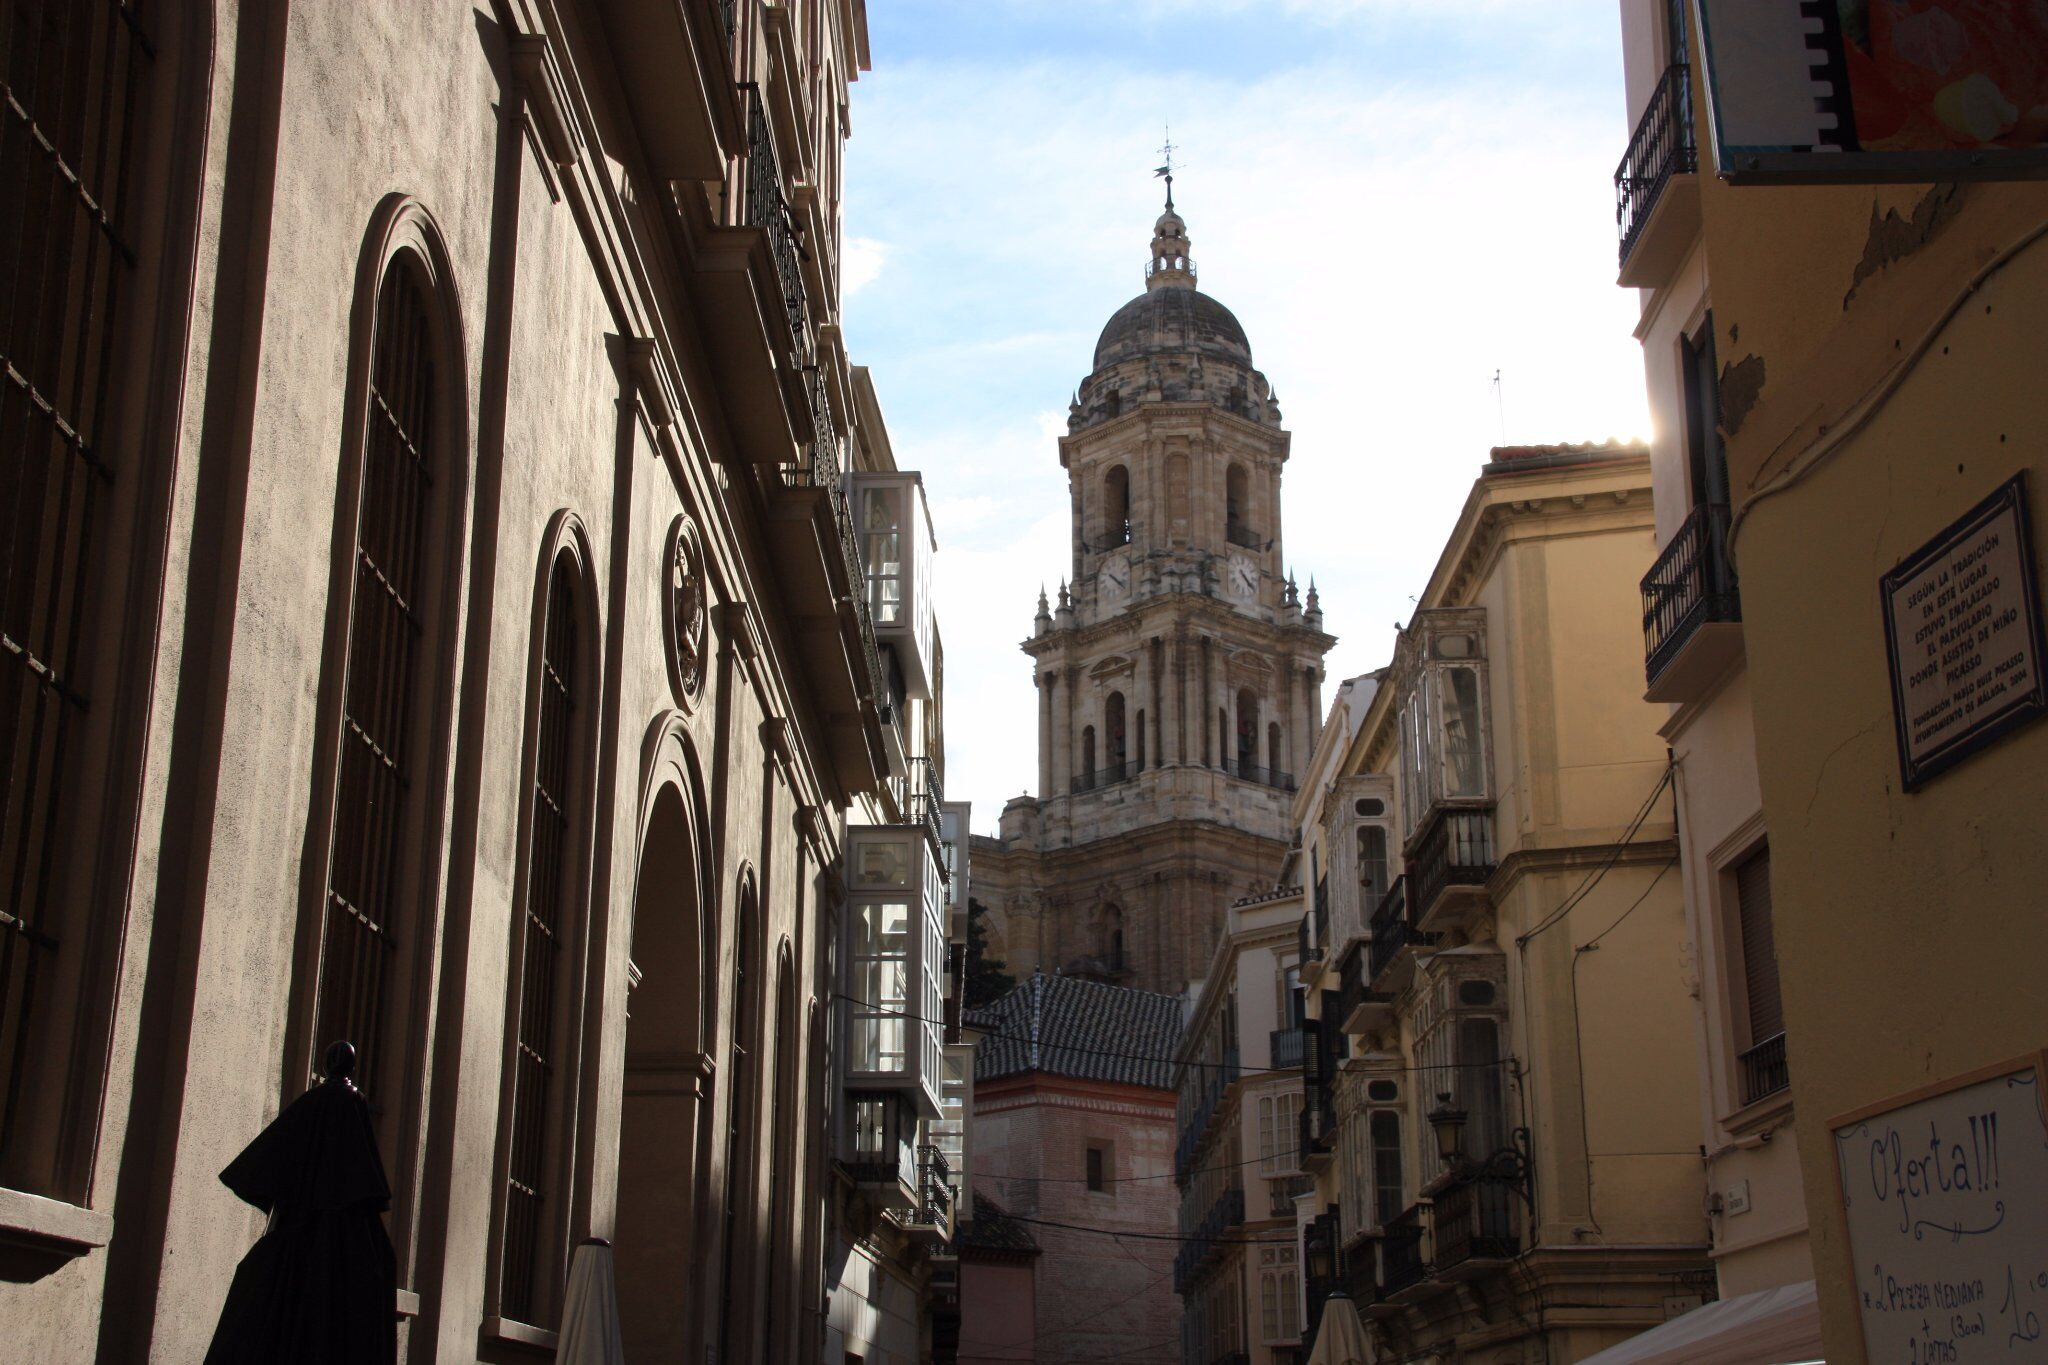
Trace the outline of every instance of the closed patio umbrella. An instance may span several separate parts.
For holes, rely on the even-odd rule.
[[[623,1365],[624,1355],[621,1324],[618,1311],[611,1243],[602,1238],[588,1238],[575,1249],[570,1266],[558,1340],[557,1365]]]
[[[1350,1296],[1338,1290],[1324,1301],[1320,1325],[1308,1365],[1371,1365],[1372,1357],[1367,1335]]]
[[[267,1365],[288,1360],[299,1365],[392,1365],[396,1358],[395,1257],[382,1219],[391,1198],[367,1102],[349,1078],[355,1064],[354,1046],[340,1041],[327,1049],[325,1079],[285,1108],[220,1175],[232,1193],[270,1215],[267,1228],[236,1269],[206,1360],[208,1365]]]

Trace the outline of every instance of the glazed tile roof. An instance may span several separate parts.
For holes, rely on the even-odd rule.
[[[1172,1058],[1180,1038],[1184,1007],[1178,997],[1057,975],[1034,974],[1031,978],[966,1017],[967,1023],[988,1033],[976,1048],[975,1079],[984,1081],[1037,1071],[1077,1078],[1163,1089],[1172,1089]]]

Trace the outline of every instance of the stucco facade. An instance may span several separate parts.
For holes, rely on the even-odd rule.
[[[1151,990],[1176,991],[1205,969],[1230,902],[1268,886],[1285,847],[1288,795],[1321,721],[1322,656],[1330,646],[1313,586],[1304,600],[1287,573],[1281,530],[1281,475],[1290,439],[1240,326],[1224,306],[1197,290],[1186,225],[1170,203],[1155,226],[1145,291],[1113,315],[1097,342],[1093,370],[1077,392],[1059,454],[1070,481],[1072,576],[1054,603],[1043,597],[1024,652],[1031,657],[1038,698],[1038,794],[1013,799],[1003,812],[999,838],[976,840],[977,886],[989,913],[991,951],[1017,970],[1077,971]]]
[[[1310,1187],[1299,1161],[1300,1070],[1305,1031],[1299,976],[1300,887],[1240,901],[1230,912],[1226,930],[1192,1001],[1189,1021],[1178,1056],[1175,1170],[1180,1203],[1174,1288],[1182,1300],[1181,1358],[1186,1363],[1240,1357],[1255,1365],[1283,1365],[1306,1355],[1296,1202]]]
[[[1674,173],[1623,245],[1620,280],[1640,293],[1640,340],[1652,421],[1652,472],[1660,556],[1644,582],[1646,696],[1670,710],[1661,732],[1671,747],[1690,948],[1698,977],[1701,1105],[1713,1250],[1722,1299],[1808,1283],[1814,1274],[1806,1245],[1806,1207],[1795,1143],[1773,1140],[1790,1131],[1793,1114],[1785,1057],[1788,1044],[1777,989],[1768,897],[1771,838],[1764,812],[1743,633],[1742,589],[1724,543],[1731,495],[1720,421],[1714,290],[1699,232],[1699,170],[1673,165]],[[1627,84],[1637,142],[1650,138],[1678,92],[1695,90],[1698,42],[1682,6],[1632,0],[1621,7]],[[1742,887],[1751,889],[1746,937]]]
[[[1879,579],[2016,475],[2036,528],[2047,510],[2048,451],[2040,435],[2041,314],[2048,303],[2048,190],[2030,183],[1741,185],[1724,181],[1701,102],[1696,175],[1677,202],[1688,269],[1710,290],[1719,410],[1729,483],[1728,557],[1740,573],[1740,636],[1770,874],[1792,1122],[1827,1359],[1860,1358],[1863,1287],[1858,1282],[1882,1250],[1851,1248],[1832,1120],[2042,1047],[2048,1028],[2037,965],[2048,945],[2039,907],[2041,810],[2048,806],[2048,730],[2027,723],[1923,783],[1907,781],[1890,662]],[[1656,30],[1629,6],[1622,11],[1634,52]],[[1923,1349],[1937,1355],[1958,1346],[1937,1320]],[[2046,581],[2038,554],[2018,572],[2039,596]],[[2022,1359],[2037,1343],[2006,1342]],[[1969,172],[1998,169],[1997,153]],[[1963,1340],[1965,1352],[1999,1347]]]
[[[18,62],[71,72],[81,119],[48,125],[104,220],[13,216],[0,249],[48,273],[41,298],[104,298],[105,308],[17,314],[7,350],[48,397],[81,405],[30,431],[8,397],[6,457],[43,537],[9,561],[17,587],[36,569],[67,613],[9,609],[7,635],[70,692],[8,691],[15,733],[68,706],[67,745],[9,752],[8,921],[44,959],[0,984],[6,1115],[0,1138],[0,1341],[24,1361],[200,1359],[232,1273],[264,1222],[218,1183],[219,1170],[313,1077],[326,1042],[352,1037],[392,1185],[402,1358],[519,1360],[551,1355],[567,1256],[587,1236],[613,1241],[628,1344],[637,1354],[724,1360],[915,1359],[931,1237],[883,1213],[840,1173],[841,903],[849,827],[922,829],[937,785],[912,780],[911,759],[940,762],[935,645],[877,629],[845,502],[889,464],[871,388],[838,347],[836,254],[847,85],[869,61],[860,4],[507,5],[83,6],[8,51],[10,91],[55,100]],[[33,202],[72,206],[71,191],[8,133],[8,176],[52,175]],[[89,509],[66,493],[73,453],[99,461],[107,494]],[[905,696],[878,660],[928,647],[928,687]],[[828,1317],[909,1323],[875,1348]],[[827,1248],[857,1242],[873,1271],[857,1280]],[[114,60],[63,65],[61,41]],[[866,1316],[827,1311],[848,1294],[878,1307]]]
[[[1712,1295],[1700,1166],[1693,1012],[1666,757],[1642,689],[1633,588],[1654,551],[1649,451],[1634,445],[1498,448],[1482,470],[1386,671],[1348,686],[1348,741],[1313,768],[1323,780],[1296,800],[1309,911],[1301,927],[1308,1024],[1301,1145],[1316,1191],[1299,1204],[1311,1329],[1328,1294],[1344,1289],[1386,1358],[1439,1354],[1527,1362],[1581,1359]]]

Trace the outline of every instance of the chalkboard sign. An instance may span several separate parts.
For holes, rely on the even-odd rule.
[[[1847,1219],[1864,1346],[1856,1359],[1916,1365],[2048,1360],[2048,1122],[2042,1094],[2048,1052],[1970,1073],[1831,1120],[1837,1172]]]
[[[1881,578],[1880,591],[1903,785],[1909,791],[2048,709],[2048,658],[2044,658],[2042,615],[2036,588],[2024,470]]]

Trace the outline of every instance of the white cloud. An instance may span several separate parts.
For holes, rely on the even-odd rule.
[[[841,283],[842,299],[850,298],[880,276],[890,251],[889,244],[870,237],[848,236],[845,241],[841,257],[842,279]]]
[[[1017,644],[1028,632],[1038,590],[1071,572],[1065,474],[1056,457],[1069,391],[1087,372],[1093,336],[1117,305],[1137,293],[1158,187],[1147,175],[1162,113],[1190,161],[1175,187],[1206,290],[1237,312],[1294,438],[1285,489],[1286,552],[1304,581],[1313,573],[1338,647],[1328,662],[1334,679],[1384,663],[1394,620],[1406,618],[1491,444],[1593,439],[1647,430],[1632,296],[1616,288],[1611,172],[1625,141],[1618,70],[1560,73],[1556,85],[1449,76],[1364,87],[1342,59],[1311,60],[1255,80],[1126,69],[1100,58],[1011,66],[890,65],[885,51],[860,88],[865,102],[848,160],[855,226],[889,240],[903,265],[863,293],[848,322],[855,358],[873,366],[888,402],[900,464],[923,469],[935,503],[948,670],[949,788],[977,801],[976,827],[989,829],[1003,799],[1036,782],[1035,694]],[[1152,0],[1195,10],[1235,0]],[[1356,0],[1358,9],[1410,0]]]

